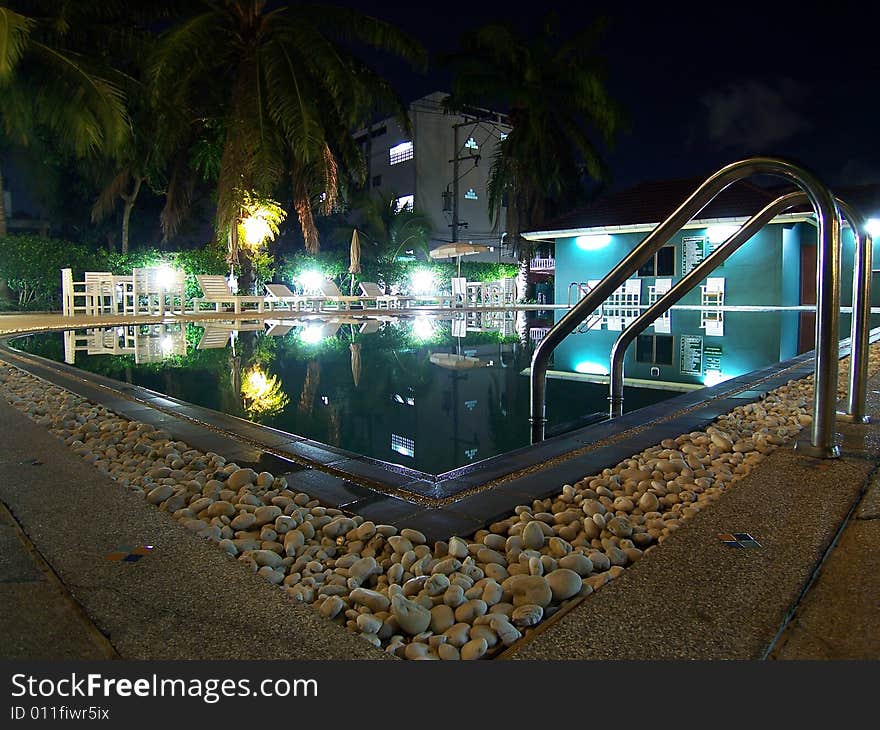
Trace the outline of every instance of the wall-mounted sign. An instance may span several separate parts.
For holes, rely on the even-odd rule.
[[[682,242],[681,269],[681,276],[685,276],[701,262],[710,251],[707,237],[703,236],[683,237]]]
[[[703,337],[699,335],[680,335],[680,373],[688,375],[702,375],[703,346]]]
[[[708,345],[704,347],[703,353],[705,370],[710,370],[721,371],[722,369],[721,365],[722,353],[723,355],[722,347],[713,345]]]

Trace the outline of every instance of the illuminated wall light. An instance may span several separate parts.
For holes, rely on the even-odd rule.
[[[608,245],[611,240],[611,236],[608,234],[596,234],[594,235],[589,235],[579,236],[575,238],[575,243],[577,247],[585,251],[593,251],[598,250]]]
[[[575,364],[575,371],[582,374],[601,375],[608,375],[609,371],[608,368],[599,363],[586,361]]]
[[[414,294],[432,294],[435,289],[435,280],[434,273],[428,269],[418,269],[411,274],[411,292]]]
[[[428,340],[434,336],[435,328],[435,324],[432,319],[425,317],[419,317],[414,320],[412,329],[413,335],[415,338],[423,340]]]
[[[707,370],[703,379],[704,385],[708,387],[711,387],[729,379],[731,377],[724,375],[720,370]]]
[[[871,218],[866,221],[865,227],[868,234],[874,239],[880,238],[880,219],[876,218]]]
[[[320,271],[314,270],[306,270],[299,275],[298,280],[306,293],[314,293],[319,291],[324,280],[324,276]]]
[[[720,244],[727,240],[740,230],[741,226],[734,224],[716,224],[708,227],[707,232],[708,239],[711,244]]]

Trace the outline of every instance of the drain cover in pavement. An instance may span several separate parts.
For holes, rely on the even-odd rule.
[[[748,533],[722,533],[717,536],[726,546],[733,548],[758,548],[763,546],[752,536]]]
[[[146,546],[133,547],[129,546],[120,546],[114,551],[107,555],[107,559],[111,561],[122,562],[136,562],[145,556],[149,554],[153,547],[151,544]]]

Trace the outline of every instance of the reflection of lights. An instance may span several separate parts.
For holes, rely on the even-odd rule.
[[[164,265],[159,267],[156,273],[156,280],[160,288],[165,291],[171,290],[175,283],[175,271],[170,266]]]
[[[174,339],[170,335],[166,335],[161,341],[160,345],[163,353],[170,353],[174,348]]]
[[[735,224],[717,224],[708,226],[707,233],[709,242],[713,244],[719,244],[724,242],[736,233],[740,228],[740,226]]]
[[[435,325],[432,319],[425,317],[419,317],[414,320],[412,328],[413,336],[418,339],[425,340],[432,338],[435,330]]]
[[[316,344],[324,339],[324,332],[322,326],[309,326],[304,328],[300,334],[300,339],[307,344]]]
[[[582,250],[587,251],[593,251],[601,249],[610,243],[612,237],[608,234],[597,234],[593,235],[576,236],[575,242],[576,246]]]
[[[868,234],[873,238],[880,238],[880,219],[876,218],[871,218],[866,221],[865,228]]]
[[[259,415],[266,416],[276,414],[280,412],[288,405],[289,401],[287,394],[283,392],[282,384],[276,376],[269,376],[255,365],[251,370],[245,373],[242,379],[241,392],[245,403],[245,407],[250,417]]]
[[[411,276],[411,291],[415,294],[428,294],[433,293],[435,286],[435,277],[433,272],[428,269],[418,269],[413,272]]]
[[[729,379],[731,377],[725,375],[719,370],[707,370],[703,379],[704,385],[708,387],[711,387]]]
[[[241,221],[241,227],[245,245],[249,248],[256,249],[272,236],[272,230],[267,220],[263,217],[259,215],[253,215],[245,218]]]
[[[324,280],[324,276],[320,271],[314,270],[308,270],[301,272],[298,278],[301,285],[306,293],[316,292],[319,291]]]
[[[583,361],[576,364],[574,368],[576,372],[584,374],[601,375],[608,375],[609,371],[606,367],[599,363],[586,361]]]

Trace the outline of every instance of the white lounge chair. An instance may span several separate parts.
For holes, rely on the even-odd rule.
[[[375,301],[378,309],[384,305],[388,307],[395,307],[408,306],[414,298],[408,296],[387,294],[383,293],[378,284],[374,282],[364,282],[359,284],[361,290],[364,297]]]
[[[324,300],[324,297],[316,296],[299,295],[290,290],[288,286],[284,284],[266,284],[267,302],[272,310],[280,304],[284,305],[292,311],[300,311],[305,307],[311,306],[316,310]]]
[[[197,275],[196,278],[205,296],[193,298],[193,310],[198,313],[200,304],[205,303],[214,304],[217,312],[222,311],[222,304],[233,304],[235,314],[241,313],[243,304],[256,304],[258,312],[263,312],[266,301],[265,296],[238,295],[232,294],[229,289],[225,277],[221,275]]]
[[[214,327],[209,325],[205,327],[197,347],[198,350],[225,348],[229,341],[231,333],[231,329]]]
[[[336,284],[331,279],[326,279],[321,283],[320,288],[324,302],[334,304],[339,308],[350,309],[352,304],[358,304],[362,307],[365,301],[369,301],[371,298],[367,297],[343,295]]]

